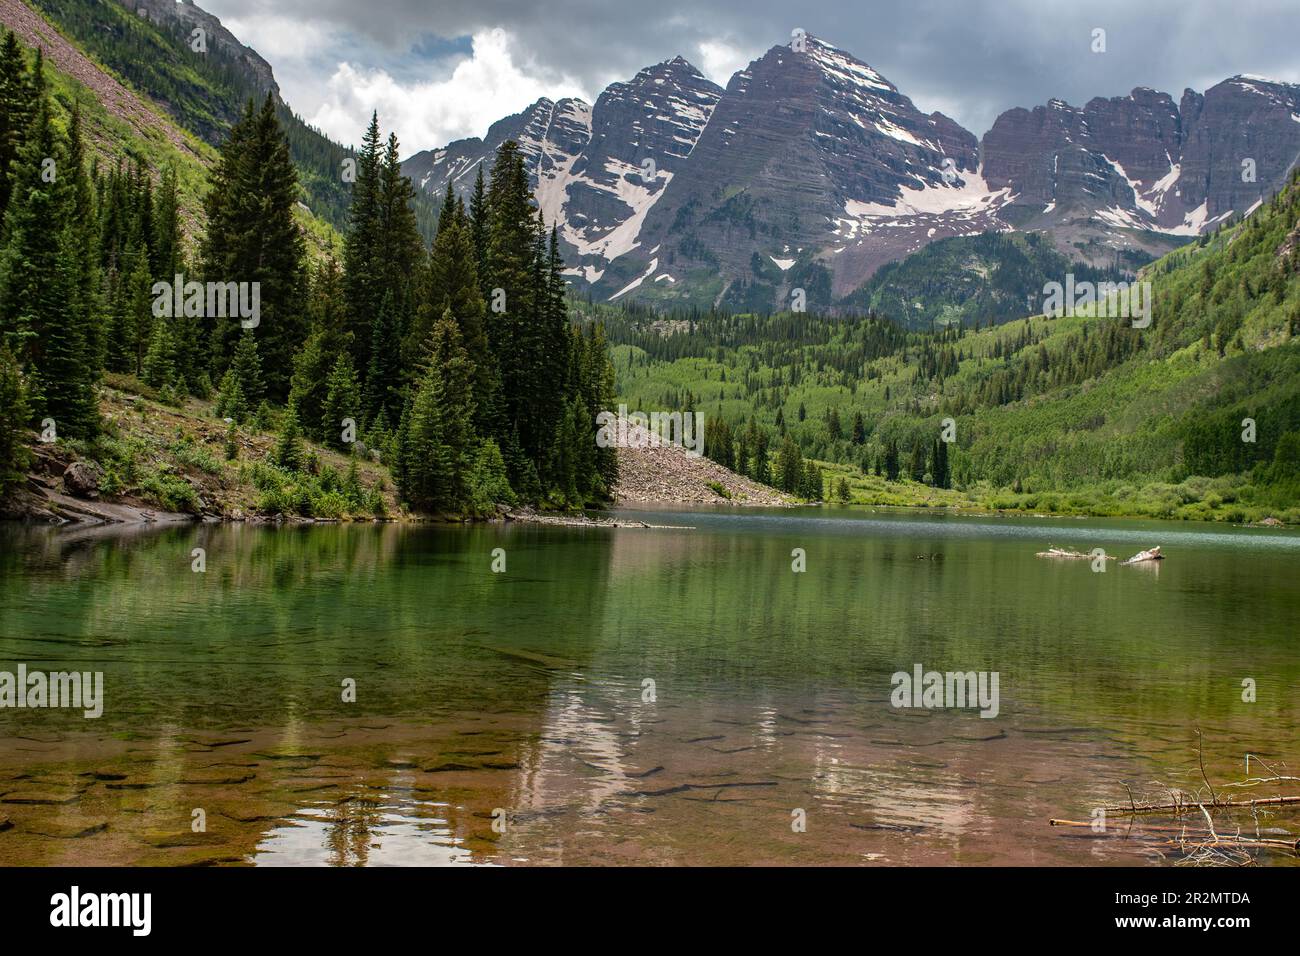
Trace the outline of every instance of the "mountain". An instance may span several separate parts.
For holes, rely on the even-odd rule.
[[[1145,88],[1135,89],[1128,97],[1096,98],[1080,109],[1057,99],[1031,110],[1013,109],[1001,114],[983,141],[984,172],[991,186],[1011,188],[1016,196],[1001,215],[1021,229],[1039,229],[1053,233],[1066,246],[1077,246],[1106,227],[1178,237],[1194,237],[1235,215],[1245,213],[1276,191],[1300,155],[1300,86],[1239,75],[1219,83],[1202,95],[1186,89],[1178,105],[1168,94]]]
[[[492,124],[484,138],[469,138],[455,141],[441,149],[420,151],[403,162],[403,171],[412,181],[416,188],[434,196],[441,196],[449,184],[468,200],[481,163],[485,179],[490,176],[492,159],[500,145],[508,140],[517,142],[526,160],[532,186],[537,190],[540,174],[551,173],[558,164],[567,165],[590,137],[590,106],[579,99],[563,99],[557,103],[543,97],[521,113],[506,117]]]
[[[541,102],[494,125],[483,140],[465,140],[411,157],[406,170],[428,191],[472,185],[474,168],[506,137],[526,137],[540,206],[549,221],[558,220],[575,287],[607,302],[635,298],[669,304],[767,310],[790,304],[793,289],[803,288],[810,307],[837,308],[880,268],[946,238],[1010,231],[1046,233],[1068,260],[1108,269],[1150,261],[1255,205],[1280,187],[1300,152],[1300,86],[1245,76],[1232,77],[1200,95],[1188,89],[1177,104],[1168,94],[1145,88],[1076,108],[1062,101],[1004,112],[981,141],[943,113],[923,114],[898,88],[866,63],[810,35],[803,51],[776,45],[719,89],[679,57],[646,69],[629,82],[611,85],[588,112],[580,101]],[[1254,179],[1242,179],[1244,159],[1254,160]],[[641,176],[641,162],[655,160],[655,176]]]
[[[539,100],[526,110],[492,124],[484,138],[462,139],[442,149],[419,152],[404,162],[403,169],[419,189],[438,196],[451,184],[462,195],[472,188],[481,163],[487,176],[494,153],[502,142],[512,138],[520,144],[541,211],[547,223],[559,223],[571,274],[586,282],[598,282],[607,264],[634,246],[645,215],[686,162],[723,91],[682,58],[678,57],[642,70],[630,82],[610,85],[592,106],[579,99]]]

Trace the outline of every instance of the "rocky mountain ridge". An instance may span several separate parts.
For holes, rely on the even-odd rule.
[[[431,192],[472,187],[474,171],[507,138],[519,139],[528,154],[542,215],[559,225],[575,287],[606,301],[634,297],[658,301],[766,309],[790,304],[793,289],[802,288],[811,307],[833,308],[879,269],[943,238],[1013,230],[1047,233],[1069,258],[1101,266],[1144,261],[1248,211],[1279,188],[1300,153],[1300,86],[1247,75],[1229,78],[1201,94],[1187,89],[1177,104],[1169,94],[1146,88],[1074,107],[1062,101],[1004,111],[981,141],[943,113],[923,114],[898,88],[864,62],[811,35],[801,51],[779,44],[735,74],[724,91],[679,56],[647,68],[627,83],[612,84],[591,107],[579,100],[542,101],[493,125],[486,136],[419,153],[405,163],[417,186]]]

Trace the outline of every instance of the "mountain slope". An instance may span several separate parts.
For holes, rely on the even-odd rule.
[[[158,107],[106,71],[20,0],[0,0],[0,23],[13,31],[27,48],[41,48],[46,61],[47,76],[56,91],[56,100],[68,111],[75,102],[81,109],[90,146],[102,161],[116,163],[122,155],[138,158],[155,171],[169,165],[177,168],[179,189],[185,218],[191,225],[201,214],[200,194],[206,180],[206,167],[216,159],[215,150],[179,129]]]
[[[171,0],[32,0],[32,5],[97,60],[137,91],[161,107],[177,124],[214,147],[222,141],[250,98],[259,101],[268,93],[273,95],[303,190],[303,201],[314,213],[340,230],[346,225],[348,190],[342,179],[342,162],[354,153],[306,124],[282,99],[270,64],[226,29],[216,17],[191,3],[178,3]],[[422,195],[417,202],[417,214],[426,232],[433,226],[435,204]],[[193,29],[205,30],[206,53],[195,52],[190,45]]]
[[[1120,281],[1125,277],[1118,268],[1098,269],[1071,261],[1056,248],[1048,236],[1032,233],[994,233],[937,240],[907,258],[886,264],[875,273],[870,280],[843,300],[843,307],[857,311],[875,313],[914,329],[956,324],[971,328],[1007,322],[1033,313],[1041,303],[1045,285],[1072,273],[1077,281]]]

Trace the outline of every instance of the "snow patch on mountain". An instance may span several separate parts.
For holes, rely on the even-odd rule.
[[[609,297],[609,301],[614,301],[623,295],[640,287],[646,278],[656,271],[659,261],[657,257],[651,260],[650,264],[645,273],[639,276],[620,290]]]

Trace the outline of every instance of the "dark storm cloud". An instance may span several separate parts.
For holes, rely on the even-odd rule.
[[[223,17],[279,16],[319,25],[348,38],[369,57],[393,57],[393,64],[366,62],[410,77],[412,48],[441,49],[435,38],[454,40],[494,26],[509,31],[521,61],[538,80],[570,76],[594,95],[610,80],[630,77],[641,67],[680,54],[705,69],[701,48],[738,54],[742,63],[789,38],[792,27],[800,27],[869,62],[925,110],[940,109],[981,135],[1004,108],[1041,104],[1054,95],[1079,105],[1094,96],[1124,95],[1135,86],[1150,86],[1178,96],[1186,85],[1200,90],[1238,72],[1299,81],[1297,0],[1242,2],[1054,2],[1050,0],[853,2],[752,0],[645,0],[638,2],[479,0],[364,0],[212,0],[204,5]],[[1091,52],[1093,28],[1106,30],[1106,53]],[[445,69],[447,63],[431,57],[430,70]]]

